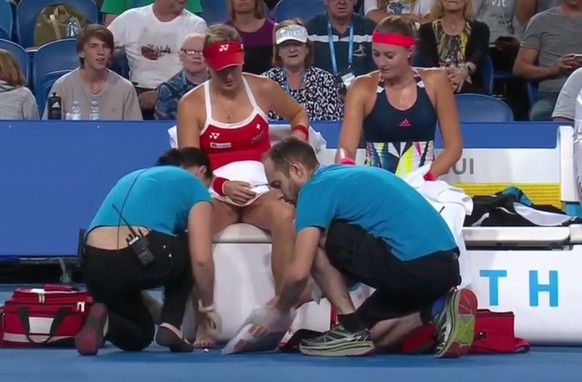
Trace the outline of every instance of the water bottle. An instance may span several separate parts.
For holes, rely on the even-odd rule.
[[[47,103],[48,111],[47,109],[48,120],[62,120],[62,98],[55,93],[57,92],[53,92],[53,94],[48,98]]]
[[[93,100],[91,103],[89,119],[92,120],[99,120],[100,118],[100,112],[99,105],[97,100]]]
[[[71,120],[81,120],[81,109],[79,101],[74,100],[72,105],[71,112]]]
[[[78,19],[73,16],[69,18],[69,19],[66,30],[66,36],[69,38],[76,38],[79,32],[80,26]]]

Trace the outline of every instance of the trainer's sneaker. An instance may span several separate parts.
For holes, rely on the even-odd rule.
[[[342,325],[335,325],[332,329],[320,336],[310,339],[303,340],[300,344],[299,348],[301,353],[305,355],[316,356],[338,357],[359,356],[369,355],[375,351],[375,347],[368,330],[362,330],[354,333],[347,331]]]
[[[96,355],[99,349],[103,345],[104,339],[104,330],[108,317],[108,311],[105,305],[100,303],[96,303],[91,308],[86,321],[82,329],[75,337],[75,346],[80,355]]]
[[[473,292],[467,289],[453,290],[448,294],[445,306],[441,313],[435,317],[435,325],[437,329],[437,344],[435,356],[438,358],[457,358],[467,354],[473,342],[474,336],[475,320],[475,316],[478,307],[477,298]]]

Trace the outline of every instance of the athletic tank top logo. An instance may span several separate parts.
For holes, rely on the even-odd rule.
[[[399,125],[400,128],[407,128],[411,127],[411,125],[407,118],[405,118]]]

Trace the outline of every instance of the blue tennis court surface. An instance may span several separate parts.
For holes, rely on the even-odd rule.
[[[244,382],[248,381],[291,382],[329,381],[340,382],[436,381],[499,382],[575,382],[582,381],[582,348],[535,348],[528,354],[493,356],[470,356],[455,360],[439,360],[429,356],[411,356],[387,355],[353,359],[312,358],[299,355],[277,354],[266,354],[222,356],[219,351],[204,352],[200,351],[188,354],[172,354],[165,349],[152,345],[147,351],[139,353],[124,353],[111,346],[104,349],[95,357],[81,357],[72,349],[0,349],[0,381],[37,382],[77,381],[88,382],[116,381],[165,382],[188,381]],[[0,303],[7,298],[14,286],[0,286]]]

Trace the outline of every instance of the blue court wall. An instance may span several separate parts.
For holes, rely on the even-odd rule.
[[[0,259],[63,256],[76,256],[79,229],[87,227],[106,194],[119,178],[130,171],[152,165],[161,153],[169,148],[167,129],[173,126],[173,122],[107,122],[45,121],[41,122],[19,121],[0,121]],[[515,122],[511,123],[469,123],[461,125],[465,148],[555,148],[558,124],[548,123]],[[336,123],[315,123],[311,127],[322,133],[330,148],[337,147],[340,125]],[[442,147],[440,137],[437,137],[437,147]]]

